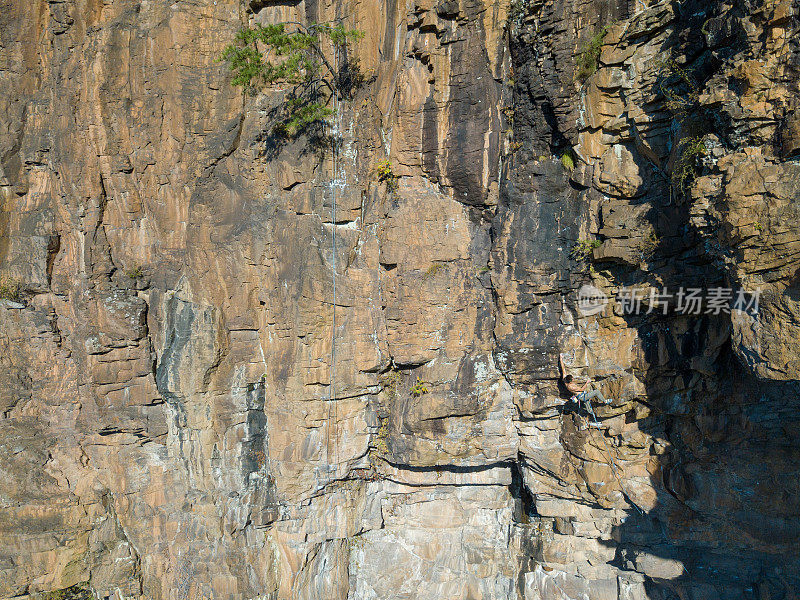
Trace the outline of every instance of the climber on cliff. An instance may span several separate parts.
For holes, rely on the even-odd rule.
[[[559,364],[563,383],[566,388],[572,395],[571,400],[575,401],[579,406],[582,402],[586,409],[592,416],[595,423],[598,421],[592,407],[591,401],[595,399],[605,404],[610,404],[611,401],[606,399],[598,389],[593,389],[589,391],[585,391],[588,386],[592,383],[590,378],[581,386],[576,383],[572,375],[568,373],[561,354],[559,354]]]

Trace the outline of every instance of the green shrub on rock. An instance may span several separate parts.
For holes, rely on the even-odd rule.
[[[677,188],[682,191],[686,189],[694,179],[698,168],[698,159],[706,155],[707,150],[702,136],[691,137],[683,138],[678,144],[676,150],[676,159],[671,174],[672,183]]]
[[[589,77],[597,71],[599,64],[599,59],[604,37],[608,31],[608,26],[604,26],[588,40],[577,60],[576,79],[582,82],[586,81]]]
[[[4,276],[0,278],[0,299],[4,300],[17,301],[21,300],[21,284],[16,279]]]
[[[93,596],[86,584],[77,584],[70,587],[45,593],[40,596],[41,600],[93,600]]]

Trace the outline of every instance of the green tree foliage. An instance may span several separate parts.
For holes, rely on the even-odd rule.
[[[277,130],[288,136],[296,136],[310,125],[331,116],[335,111],[328,105],[333,94],[341,98],[348,97],[361,81],[357,66],[348,53],[349,45],[363,37],[363,32],[328,23],[316,23],[304,26],[298,23],[281,23],[246,27],[238,32],[234,43],[225,48],[220,59],[227,62],[233,75],[232,84],[252,94],[264,86],[277,84],[291,86],[276,126]],[[321,44],[324,39],[329,40],[340,59],[332,64],[323,51]]]

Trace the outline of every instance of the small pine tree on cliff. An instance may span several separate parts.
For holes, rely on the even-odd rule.
[[[350,44],[362,38],[364,34],[358,30],[345,28],[342,24],[318,23],[303,25],[296,23],[280,23],[242,28],[233,43],[225,48],[220,59],[227,62],[233,74],[232,84],[243,87],[246,92],[253,93],[265,85],[282,84],[291,86],[279,116],[276,131],[290,137],[298,135],[310,125],[323,120],[335,113],[329,105],[334,94],[340,98],[349,97],[360,82],[357,65],[348,52]],[[330,40],[339,58],[332,64],[321,48],[322,39]]]

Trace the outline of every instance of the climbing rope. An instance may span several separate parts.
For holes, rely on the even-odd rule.
[[[338,461],[336,431],[337,412],[335,389],[336,343],[336,304],[337,300],[336,277],[336,191],[338,176],[338,144],[336,138],[339,132],[339,127],[336,121],[338,117],[338,90],[334,90],[333,96],[332,155],[331,200],[332,256],[332,303],[331,368],[327,422],[326,458],[329,472],[333,466],[334,476],[338,468]],[[338,75],[339,50],[338,46],[334,45],[334,69]],[[331,464],[331,431],[333,427],[333,461]]]

